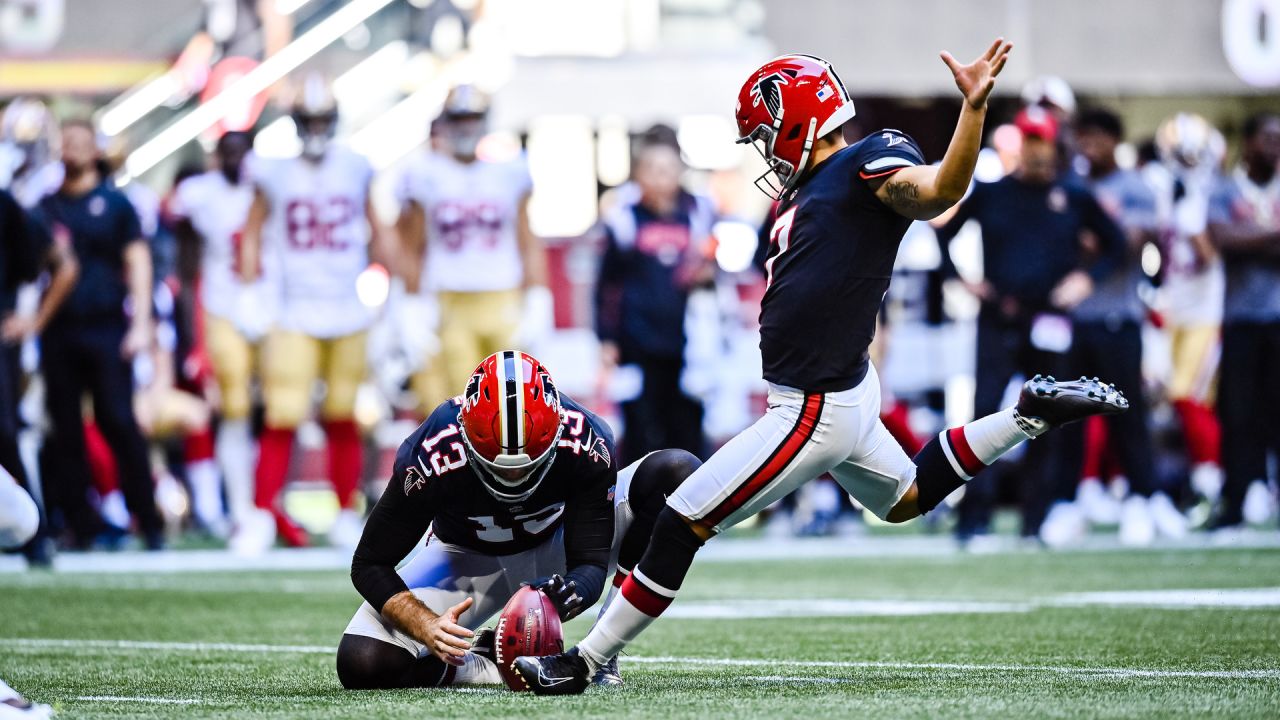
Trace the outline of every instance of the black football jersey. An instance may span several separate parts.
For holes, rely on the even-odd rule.
[[[831,392],[849,389],[863,381],[869,367],[868,348],[874,335],[877,313],[887,290],[899,244],[912,221],[896,213],[875,196],[871,183],[905,167],[925,163],[921,151],[911,138],[895,130],[883,130],[837,152],[811,171],[777,207],[766,264],[768,286],[762,301],[760,317],[764,377],[767,381],[809,392]]]
[[[462,398],[458,397],[441,404],[401,445],[388,486],[370,516],[353,561],[352,575],[358,590],[376,608],[405,587],[393,570],[431,526],[432,533],[441,541],[493,556],[514,554],[541,545],[563,526],[567,568],[583,564],[607,565],[613,534],[613,497],[617,471],[612,431],[605,422],[563,394],[564,428],[550,468],[536,491],[523,502],[512,504],[498,500],[485,489],[465,451],[457,418]]]

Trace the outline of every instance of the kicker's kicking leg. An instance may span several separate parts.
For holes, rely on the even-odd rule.
[[[946,430],[930,441],[913,459],[917,469],[915,481],[885,518],[891,522],[903,522],[928,512],[955,490],[1025,440],[1033,439],[1053,428],[1092,416],[1116,414],[1127,410],[1128,402],[1116,388],[1095,378],[1064,382],[1038,375],[1024,384],[1017,405],[978,419],[966,425]]]

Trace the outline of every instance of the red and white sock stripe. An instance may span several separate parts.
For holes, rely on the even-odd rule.
[[[656,618],[661,615],[676,597],[676,591],[665,588],[652,581],[636,568],[623,583],[620,590],[622,597],[638,610],[648,616]]]
[[[977,456],[965,435],[965,427],[957,427],[943,431],[939,436],[940,444],[947,459],[955,472],[966,481],[971,479],[979,472],[987,467]]]

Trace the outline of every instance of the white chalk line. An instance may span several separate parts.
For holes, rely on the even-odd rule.
[[[1234,670],[1176,670],[1135,668],[1008,664],[877,661],[839,661],[771,659],[711,658],[668,656],[627,656],[621,661],[626,664],[702,667],[779,669],[788,668],[855,670],[927,670],[947,672],[1014,672],[1053,673],[1086,676],[1129,678],[1193,678],[1243,680],[1280,680],[1280,668]],[[0,638],[0,646],[31,649],[55,649],[150,650],[165,651],[296,654],[333,654],[337,649],[328,646],[308,645],[285,645],[115,640],[80,640],[32,638]]]
[[[139,696],[135,697],[127,696],[78,696],[76,701],[99,702],[112,702],[133,703],[179,705],[191,705],[204,704],[204,700]]]

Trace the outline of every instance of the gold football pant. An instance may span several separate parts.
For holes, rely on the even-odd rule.
[[[221,397],[223,418],[231,421],[248,419],[251,408],[251,382],[255,368],[254,347],[245,336],[238,331],[231,321],[206,312],[204,316],[205,345]]]
[[[1172,369],[1167,395],[1173,400],[1191,399],[1212,406],[1216,392],[1216,378],[1220,353],[1220,327],[1216,325],[1168,325],[1166,330],[1169,334]]]
[[[461,393],[477,365],[490,354],[511,349],[519,326],[522,307],[520,290],[486,292],[439,292],[441,350],[438,356],[429,360],[423,369],[416,373],[411,383],[424,412],[429,412],[447,398]]]
[[[266,423],[270,428],[290,429],[299,426],[309,415],[314,380],[323,379],[327,387],[321,407],[321,417],[325,420],[347,420],[353,417],[357,389],[365,377],[367,368],[365,331],[334,338],[315,338],[302,333],[276,329],[267,336],[264,352],[264,391],[266,407]]]

